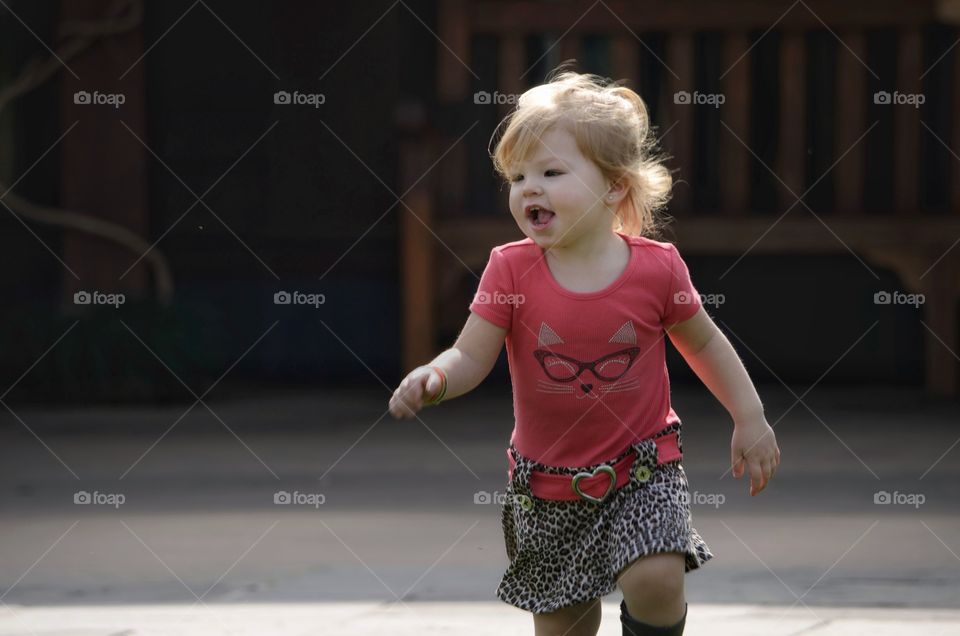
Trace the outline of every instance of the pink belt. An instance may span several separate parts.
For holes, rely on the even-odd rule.
[[[558,500],[576,500],[581,498],[596,502],[604,500],[612,491],[620,488],[630,481],[630,469],[637,456],[636,450],[632,448],[625,456],[613,464],[601,464],[592,471],[577,473],[573,475],[531,471],[530,478],[530,492],[539,498]],[[682,458],[678,443],[678,432],[674,432],[652,439],[656,444],[658,465]],[[650,470],[643,465],[637,469],[637,480],[644,482],[650,478]],[[509,464],[508,476],[512,481],[513,471],[516,463],[508,447],[507,452]]]

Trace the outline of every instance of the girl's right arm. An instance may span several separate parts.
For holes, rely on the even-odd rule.
[[[471,312],[455,344],[426,365],[416,368],[404,378],[390,400],[390,412],[396,419],[410,419],[441,389],[441,376],[431,366],[440,367],[446,375],[447,387],[444,400],[463,395],[478,386],[493,368],[498,358],[507,334],[506,330]]]

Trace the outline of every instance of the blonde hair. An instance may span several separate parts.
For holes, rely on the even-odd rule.
[[[595,75],[562,70],[566,63],[553,72],[547,82],[528,90],[520,96],[516,108],[496,127],[491,142],[501,127],[506,126],[491,155],[496,170],[503,179],[509,179],[510,168],[532,154],[544,133],[553,126],[562,126],[573,135],[581,153],[596,164],[605,178],[611,182],[623,181],[628,188],[628,196],[622,200],[615,213],[619,223],[616,229],[630,235],[656,237],[667,220],[659,218],[657,212],[669,201],[672,184],[671,172],[662,164],[663,158],[656,154],[656,139],[652,131],[646,105],[640,96],[631,89]]]

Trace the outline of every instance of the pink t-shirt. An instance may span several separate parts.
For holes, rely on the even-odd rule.
[[[605,289],[589,293],[572,292],[560,286],[550,271],[542,249],[529,238],[494,247],[469,310],[494,324],[507,329],[506,344],[513,391],[515,426],[510,440],[522,455],[549,466],[587,466],[614,458],[630,444],[650,436],[680,419],[670,405],[670,389],[665,360],[664,326],[691,318],[701,306],[699,294],[693,285],[687,267],[673,244],[618,233],[631,247],[631,258],[622,275]]]

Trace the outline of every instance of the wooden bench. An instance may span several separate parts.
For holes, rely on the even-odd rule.
[[[643,2],[483,1],[439,0],[436,103],[425,107],[421,116],[404,117],[401,163],[405,207],[401,207],[400,240],[404,312],[403,363],[406,370],[436,355],[440,302],[484,267],[491,246],[523,237],[509,213],[485,150],[493,126],[514,106],[507,104],[479,106],[473,102],[477,90],[517,96],[562,60],[578,59],[578,69],[628,81],[649,103],[678,182],[669,211],[676,219],[671,237],[684,254],[853,253],[865,264],[895,270],[907,292],[924,293],[926,386],[932,395],[957,395],[957,301],[960,279],[960,217],[960,46],[948,49],[960,33],[944,21],[960,13],[954,2],[873,0],[791,2],[787,0],[651,0]],[[726,98],[720,109],[677,103],[676,93],[702,91],[706,85]],[[876,89],[926,96],[926,109],[874,103]],[[765,204],[758,206],[755,186],[764,180],[773,187]],[[886,62],[887,74],[876,73],[867,62],[871,52]],[[796,200],[822,176],[832,187]],[[833,134],[825,138],[810,122],[832,122]],[[757,133],[760,116],[773,120],[769,134]],[[926,111],[949,123],[938,127],[920,118]],[[871,130],[874,112],[886,113],[879,132]],[[922,180],[932,170],[942,178]],[[810,140],[820,144],[815,159]]]

